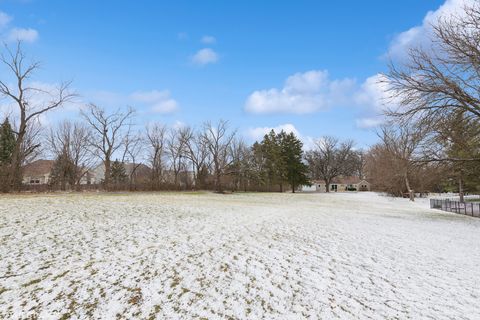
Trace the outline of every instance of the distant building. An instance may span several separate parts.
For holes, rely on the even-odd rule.
[[[152,169],[146,165],[141,163],[123,163],[124,169],[125,167],[125,172],[129,180],[133,183],[142,183],[150,181],[152,173]],[[92,171],[92,175],[97,183],[101,183],[105,177],[105,167],[103,163],[95,167]]]
[[[359,178],[355,176],[347,176],[341,177],[334,178],[329,187],[331,192],[337,192],[360,191],[370,191],[370,184],[368,181]],[[327,187],[325,181],[321,180],[315,180],[311,182],[313,186],[303,186],[301,191],[308,192],[319,192],[321,193],[326,192]]]
[[[26,165],[23,169],[23,183],[29,185],[33,185],[48,184],[50,181],[51,172],[54,165],[54,160],[47,160],[41,159],[43,160],[37,160],[30,163]]]
[[[40,159],[32,162],[24,166],[23,171],[23,176],[22,183],[28,185],[40,185],[49,184],[51,181],[51,175],[54,165],[55,161],[53,160]],[[89,184],[96,184],[95,178],[91,172],[87,171],[81,178],[79,183],[82,185]]]

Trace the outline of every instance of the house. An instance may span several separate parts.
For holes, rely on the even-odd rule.
[[[130,179],[131,178],[133,183],[141,183],[145,182],[150,181],[152,172],[151,168],[144,164],[138,163],[123,163],[127,177]],[[105,167],[103,162],[96,167],[92,171],[92,176],[96,184],[97,183],[102,183],[105,177]]]
[[[334,178],[329,187],[331,192],[361,191],[370,191],[370,183],[365,180],[355,176],[342,176],[340,177]],[[326,192],[326,185],[325,181],[321,180],[312,180],[312,186],[303,186],[301,191],[308,192]]]
[[[30,163],[26,165],[23,169],[23,183],[28,185],[32,185],[47,184],[50,182],[50,177],[52,169],[54,165],[54,160],[48,160],[40,159],[42,160],[37,160]]]
[[[51,181],[51,175],[54,165],[55,161],[53,160],[40,159],[32,162],[24,166],[23,171],[23,178],[22,183],[28,185],[36,185],[49,184]],[[95,184],[95,179],[91,172],[87,171],[80,179],[80,185]]]

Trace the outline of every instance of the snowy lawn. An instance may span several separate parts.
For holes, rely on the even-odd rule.
[[[428,209],[426,200],[411,204],[405,199],[393,199],[369,193],[335,194],[236,194],[232,195],[202,194],[97,194],[0,196],[0,319],[80,319],[192,319],[319,319],[480,319],[480,219]]]

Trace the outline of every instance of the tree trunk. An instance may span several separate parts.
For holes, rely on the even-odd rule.
[[[104,162],[105,167],[104,184],[104,188],[108,191],[110,188],[110,175],[111,161],[109,157],[106,157],[105,161]]]
[[[60,187],[61,191],[65,191],[66,189],[66,175],[64,171],[62,174],[61,182],[61,186]]]
[[[23,161],[22,152],[22,148],[26,127],[25,129],[25,125],[21,125],[16,141],[12,156],[11,168],[10,177],[10,186],[16,191],[20,191],[21,189],[23,177],[22,176],[22,165]]]
[[[412,202],[414,201],[414,192],[410,187],[410,185],[407,173],[405,173],[404,178],[405,178],[405,182],[407,189],[409,193],[409,197]]]
[[[223,190],[222,191],[222,186],[220,182],[221,177],[220,173],[217,173],[216,176],[216,180],[215,178],[216,182],[215,181],[216,185],[216,190],[221,193]]]
[[[326,182],[325,186],[326,190],[326,193],[329,193],[330,191],[330,182]]]
[[[459,192],[460,202],[464,203],[464,197],[463,184],[463,180],[462,176],[460,176],[459,181]]]

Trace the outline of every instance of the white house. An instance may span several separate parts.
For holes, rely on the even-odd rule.
[[[370,183],[364,179],[359,178],[354,176],[348,176],[344,177],[340,177],[334,178],[329,187],[331,192],[337,192],[360,191],[370,191]],[[319,192],[321,193],[326,192],[326,185],[325,181],[321,180],[312,180],[312,186],[303,186],[301,191],[308,192]]]

